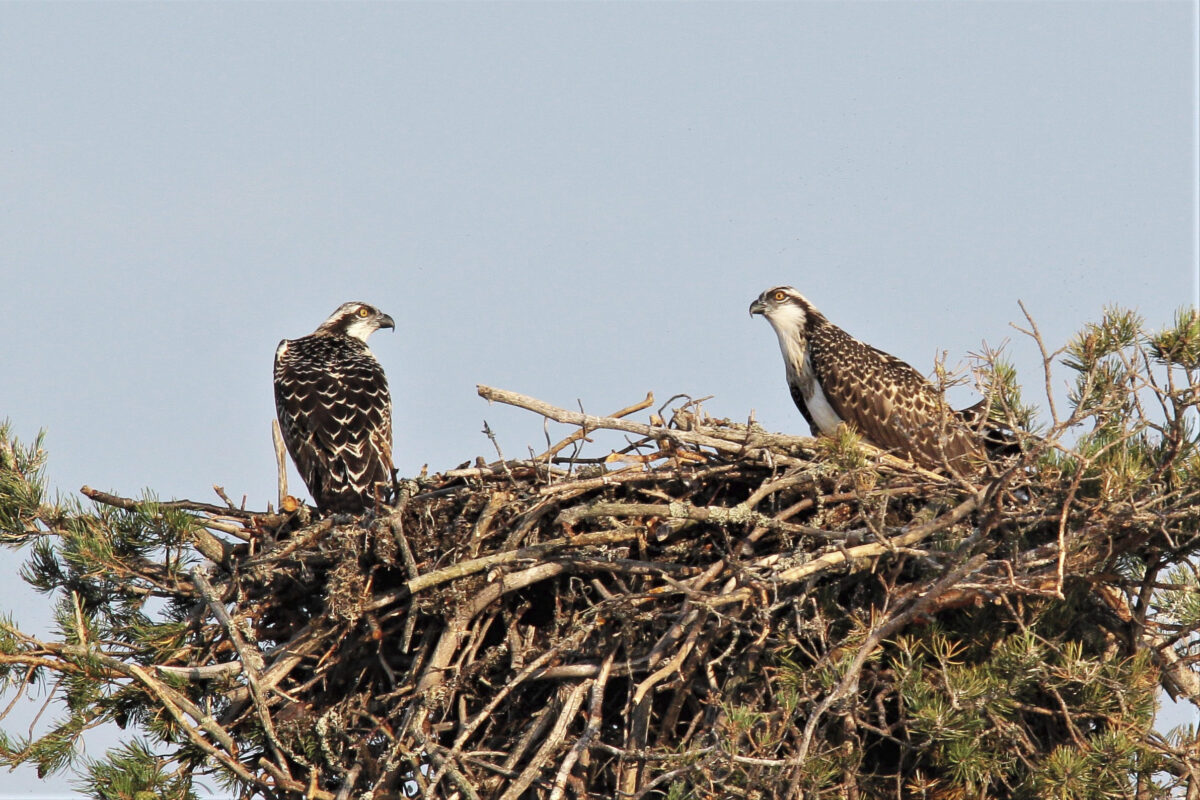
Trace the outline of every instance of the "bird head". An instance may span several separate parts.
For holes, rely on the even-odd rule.
[[[381,328],[395,329],[395,323],[391,316],[368,304],[360,302],[349,302],[342,305],[317,329],[317,333],[335,333],[358,339],[365,343],[370,334]]]
[[[749,306],[750,315],[760,314],[764,316],[775,329],[803,329],[810,314],[815,313],[815,309],[797,290],[789,286],[779,286],[765,291]]]

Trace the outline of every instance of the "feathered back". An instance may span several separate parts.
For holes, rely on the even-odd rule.
[[[904,361],[856,339],[818,314],[810,325],[808,336],[814,372],[830,404],[843,420],[852,424],[865,439],[879,447],[902,454],[923,465],[937,469],[947,462],[960,470],[967,468],[969,459],[982,459],[983,453],[975,436],[966,428],[960,415],[946,404],[942,394],[922,375]]]
[[[281,342],[275,356],[274,383],[277,414],[286,446],[318,508],[324,512],[359,513],[374,506],[378,492],[386,493],[393,480],[391,400],[385,373],[365,342],[367,336],[378,327],[395,327],[391,317],[364,303],[345,303],[312,335]]]

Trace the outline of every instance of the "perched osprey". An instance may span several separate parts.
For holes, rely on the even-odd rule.
[[[377,492],[389,488],[393,480],[391,402],[385,374],[365,341],[378,328],[395,328],[392,317],[365,303],[349,302],[339,307],[315,332],[302,338],[280,342],[274,360],[274,388],[278,418],[286,446],[318,508],[323,512],[359,513],[374,506]]]
[[[750,314],[762,314],[775,330],[785,363],[787,380],[793,400],[808,423],[813,435],[833,435],[840,423],[848,423],[869,443],[905,456],[926,467],[937,468],[947,463],[968,472],[972,461],[983,459],[985,450],[979,437],[967,427],[963,414],[949,409],[939,391],[909,364],[856,339],[831,322],[794,288],[783,286],[766,290],[750,306]]]

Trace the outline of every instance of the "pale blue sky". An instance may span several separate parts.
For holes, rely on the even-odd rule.
[[[473,388],[480,381],[600,414],[654,393],[712,395],[711,414],[757,418],[773,430],[806,432],[786,390],[774,335],[746,306],[765,287],[790,282],[848,331],[929,371],[943,349],[951,362],[1012,337],[1022,299],[1055,345],[1111,302],[1134,307],[1159,324],[1190,299],[1195,285],[1195,5],[1187,1],[1124,3],[460,4],[0,4],[0,286],[4,330],[0,358],[0,412],[25,439],[45,427],[53,486],[211,500],[213,482],[260,508],[273,498],[271,361],[278,339],[307,334],[343,300],[369,300],[396,318],[397,330],[371,340],[392,381],[400,473],[447,468],[493,450],[479,431],[486,418],[510,456],[543,442],[539,418],[482,403]],[[1,552],[0,606],[32,626],[45,619],[13,584],[19,558]],[[1015,340],[1011,349],[1031,389],[1040,383],[1030,344]],[[20,773],[3,791],[19,796],[62,789]]]

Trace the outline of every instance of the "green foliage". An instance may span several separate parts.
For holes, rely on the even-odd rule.
[[[1200,629],[1200,593],[1194,590],[1195,573],[1191,564],[1176,564],[1168,571],[1165,582],[1168,587],[1157,594],[1156,600],[1163,615],[1174,625],[1184,629]]]
[[[89,761],[86,765],[87,777],[78,784],[79,790],[100,800],[194,800],[197,796],[186,773],[172,773],[167,770],[173,759],[156,756],[144,740],[134,739],[121,747],[109,751],[103,761]]]
[[[1085,374],[1095,366],[1111,356],[1120,356],[1125,350],[1138,344],[1144,336],[1144,323],[1141,317],[1134,312],[1116,307],[1108,307],[1104,309],[1101,323],[1087,323],[1081,332],[1073,338],[1066,348],[1067,356],[1063,363],[1077,372]]]
[[[44,482],[42,474],[46,458],[43,448],[44,432],[39,432],[33,443],[27,447],[23,447],[11,437],[11,424],[6,420],[0,423],[0,544],[22,542],[35,524],[43,502]]]
[[[1142,341],[1143,320],[1133,312],[1117,308],[1106,308],[1100,324],[1088,324],[1067,346],[1063,363],[1076,373],[1075,384],[1070,396],[1077,417],[1087,416],[1093,419],[1098,429],[1114,434],[1125,433],[1139,387],[1137,371],[1139,367],[1132,352]]]
[[[861,470],[867,467],[869,462],[861,446],[861,437],[851,427],[841,426],[837,431],[837,435],[832,437],[823,437],[817,440],[817,446],[822,456],[828,460],[831,469],[847,472]]]
[[[1162,331],[1150,338],[1150,347],[1154,357],[1161,365],[1177,365],[1189,370],[1200,369],[1200,314],[1194,309],[1184,307],[1177,311],[1173,326]]]
[[[1007,427],[1035,433],[1039,432],[1038,408],[1024,400],[1016,369],[1010,360],[999,352],[988,352],[979,358],[981,362],[978,371],[983,390],[988,401],[988,416],[991,421]]]
[[[966,620],[972,639],[956,643],[944,629],[907,635],[897,640],[889,664],[898,676],[909,722],[908,731],[923,763],[920,773],[945,775],[941,783],[963,786],[968,794],[989,796],[1003,786],[1021,787],[1015,797],[1121,797],[1148,751],[1140,743],[1149,735],[1155,703],[1156,674],[1148,656],[1112,661],[1104,653],[1088,651],[1079,641],[1066,638],[1054,616],[1030,608],[1022,630],[975,625],[974,615]],[[1062,716],[1061,708],[1071,709],[1070,723]]]

